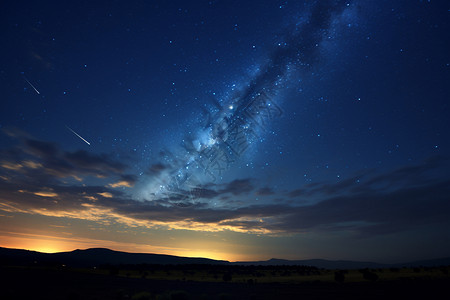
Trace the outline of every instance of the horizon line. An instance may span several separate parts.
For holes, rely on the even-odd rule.
[[[374,261],[366,260],[335,259],[317,258],[295,259],[291,259],[277,258],[273,257],[268,259],[262,260],[243,260],[233,261],[220,259],[216,259],[207,257],[199,256],[183,256],[170,254],[147,252],[133,252],[118,250],[113,249],[105,247],[94,247],[86,248],[82,249],[78,248],[72,250],[64,251],[47,251],[22,248],[6,247],[0,245],[0,248],[8,249],[13,250],[20,250],[48,254],[68,253],[73,252],[78,250],[83,251],[97,249],[103,249],[115,252],[131,254],[157,255],[183,258],[204,259],[220,262],[237,263],[267,262],[273,260],[278,260],[290,262],[301,261],[311,261],[315,260],[333,262],[345,262],[364,263],[368,263],[380,265],[386,265],[386,267],[393,265],[409,264],[417,262],[422,262],[438,260],[446,259],[450,259],[450,256],[435,258],[428,258],[409,261],[392,263],[382,263]]]

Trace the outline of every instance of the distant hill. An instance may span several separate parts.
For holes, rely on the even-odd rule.
[[[429,260],[425,260],[415,261],[407,263],[396,264],[393,266],[400,267],[421,267],[419,266],[427,267],[446,266],[450,266],[450,257],[446,257],[448,258],[442,258]]]
[[[4,248],[0,247],[0,264],[13,263],[21,265],[38,263],[47,264],[63,264],[69,266],[75,266],[90,267],[108,264],[114,265],[123,264],[227,264],[230,262],[203,258],[197,258],[181,257],[169,255],[136,253],[132,253],[116,251],[104,248],[94,248],[83,250],[78,249],[70,252],[60,252],[51,254],[25,250]]]
[[[69,252],[52,253],[52,254],[26,250],[5,248],[0,247],[0,265],[19,265],[42,264],[55,264],[79,267],[91,267],[110,264],[111,265],[128,264],[132,265],[143,264],[188,264],[255,265],[269,266],[282,265],[296,265],[311,266],[328,269],[351,269],[374,268],[405,267],[415,267],[422,266],[426,267],[450,265],[450,257],[440,259],[417,261],[408,263],[396,264],[382,264],[371,262],[365,262],[342,260],[333,261],[320,259],[302,260],[286,260],[273,258],[266,261],[254,261],[232,262],[202,258],[181,257],[177,256],[157,254],[132,253],[116,251],[104,248],[94,248],[83,250],[76,250]]]
[[[373,268],[382,268],[391,267],[391,265],[375,263],[373,262],[360,262],[356,261],[340,260],[336,261],[320,259],[302,260],[289,260],[277,259],[273,258],[266,261],[242,262],[235,262],[232,264],[245,265],[264,265],[268,266],[275,265],[299,265],[312,266],[320,268],[329,269],[350,269]]]
[[[372,262],[353,261],[345,260],[327,260],[321,259],[299,260],[289,260],[277,259],[273,258],[269,260],[265,261],[256,261],[234,262],[231,264],[246,265],[264,265],[268,266],[273,265],[299,265],[312,266],[320,268],[329,269],[356,269],[371,268],[414,267],[425,267],[446,266],[450,266],[450,257],[448,258],[444,258],[429,260],[414,261],[412,262],[393,264],[384,264]]]

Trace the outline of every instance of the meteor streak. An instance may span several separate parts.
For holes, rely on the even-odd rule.
[[[77,133],[69,127],[66,125],[67,130],[68,129],[78,137],[82,140],[89,145],[90,145],[90,143]]]
[[[24,78],[29,85],[33,88],[38,95],[40,94],[40,93],[26,77],[24,77]]]

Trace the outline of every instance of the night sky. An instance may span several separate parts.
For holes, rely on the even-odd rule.
[[[390,263],[450,256],[450,4],[445,0],[353,1],[257,1],[219,0],[215,1],[6,1],[0,5],[0,88],[0,246],[51,252],[100,247],[132,252],[147,252],[230,260],[301,259],[315,258],[362,260]]]

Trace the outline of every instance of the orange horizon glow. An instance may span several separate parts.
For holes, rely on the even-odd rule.
[[[24,234],[21,236],[8,236],[0,235],[1,240],[0,247],[15,249],[21,249],[46,253],[69,252],[79,249],[100,248],[106,248],[111,250],[132,253],[142,253],[153,254],[170,255],[182,257],[197,258],[204,258],[216,260],[223,260],[232,262],[237,261],[249,260],[250,257],[243,255],[237,255],[233,253],[228,253],[211,251],[199,249],[171,248],[156,247],[149,245],[144,245],[128,243],[122,243],[110,241],[79,239],[81,240],[41,235]]]

